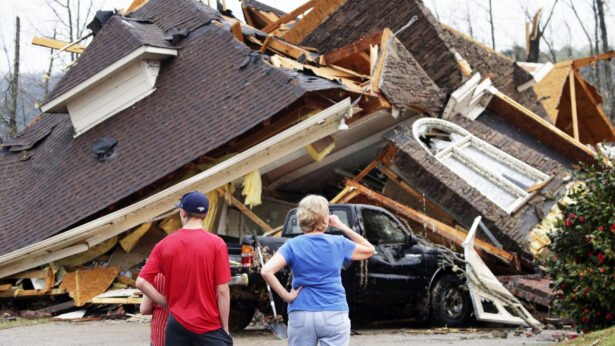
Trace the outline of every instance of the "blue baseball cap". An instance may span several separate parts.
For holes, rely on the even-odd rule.
[[[209,206],[209,201],[207,197],[202,193],[197,191],[193,191],[183,195],[180,203],[176,203],[175,206],[179,207],[179,208],[188,212],[200,214],[207,214]]]

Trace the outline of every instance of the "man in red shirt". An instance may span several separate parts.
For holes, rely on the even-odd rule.
[[[204,230],[201,225],[208,211],[209,203],[205,195],[199,192],[191,192],[184,195],[178,206],[183,227],[166,237],[154,247],[146,264],[137,278],[136,285],[142,292],[159,305],[166,307],[171,311],[166,328],[165,345],[232,345],[232,339],[229,333],[228,320],[230,305],[230,295],[228,283],[231,279],[227,247],[221,238]],[[161,294],[153,285],[154,279],[159,272],[165,276],[166,286],[166,296]]]

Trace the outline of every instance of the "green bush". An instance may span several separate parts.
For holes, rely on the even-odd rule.
[[[552,281],[552,287],[556,297],[552,302],[553,307],[561,313],[574,319],[579,330],[594,330],[604,328],[615,324],[615,256],[613,249],[615,242],[615,173],[612,160],[601,158],[597,166],[585,166],[575,172],[576,180],[582,182],[570,192],[569,197],[574,201],[566,205],[558,205],[563,215],[556,221],[556,230],[549,235],[552,244],[547,246],[549,254],[544,257],[541,262]]]

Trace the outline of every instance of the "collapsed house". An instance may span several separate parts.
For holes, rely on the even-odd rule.
[[[615,139],[615,131],[599,106],[599,95],[577,74],[567,80],[551,76],[560,66],[523,66],[438,22],[420,0],[378,2],[374,0],[310,1],[288,14],[251,0],[242,1],[246,24],[193,0],[135,1],[125,12],[109,16],[94,33],[94,40],[60,81],[41,108],[45,111],[4,147],[0,157],[2,179],[0,207],[0,298],[68,294],[78,306],[88,303],[135,303],[139,298],[99,296],[109,288],[129,287],[155,243],[180,226],[173,204],[188,190],[207,192],[212,204],[205,228],[232,241],[255,229],[273,234],[295,202],[306,193],[319,193],[338,201],[379,203],[406,219],[414,231],[459,249],[476,216],[485,220],[475,244],[495,272],[532,273],[532,231],[566,192],[574,163],[594,161],[597,150],[586,145]],[[550,89],[542,84],[552,79],[570,82],[584,92],[575,94],[569,84]],[[242,180],[249,209],[244,204],[238,188]],[[594,99],[594,108],[587,108],[580,98]]]

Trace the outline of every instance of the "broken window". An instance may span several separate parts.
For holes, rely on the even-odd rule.
[[[536,185],[543,183],[549,176],[481,140],[462,128],[452,123],[439,119],[424,118],[416,121],[413,126],[413,135],[418,142],[441,162],[489,199],[510,214],[526,201],[530,196],[529,190]]]
[[[377,210],[368,209],[364,209],[361,211],[368,241],[374,244],[395,244],[404,243],[406,237],[404,232],[401,228],[398,223],[394,221],[391,217]]]

